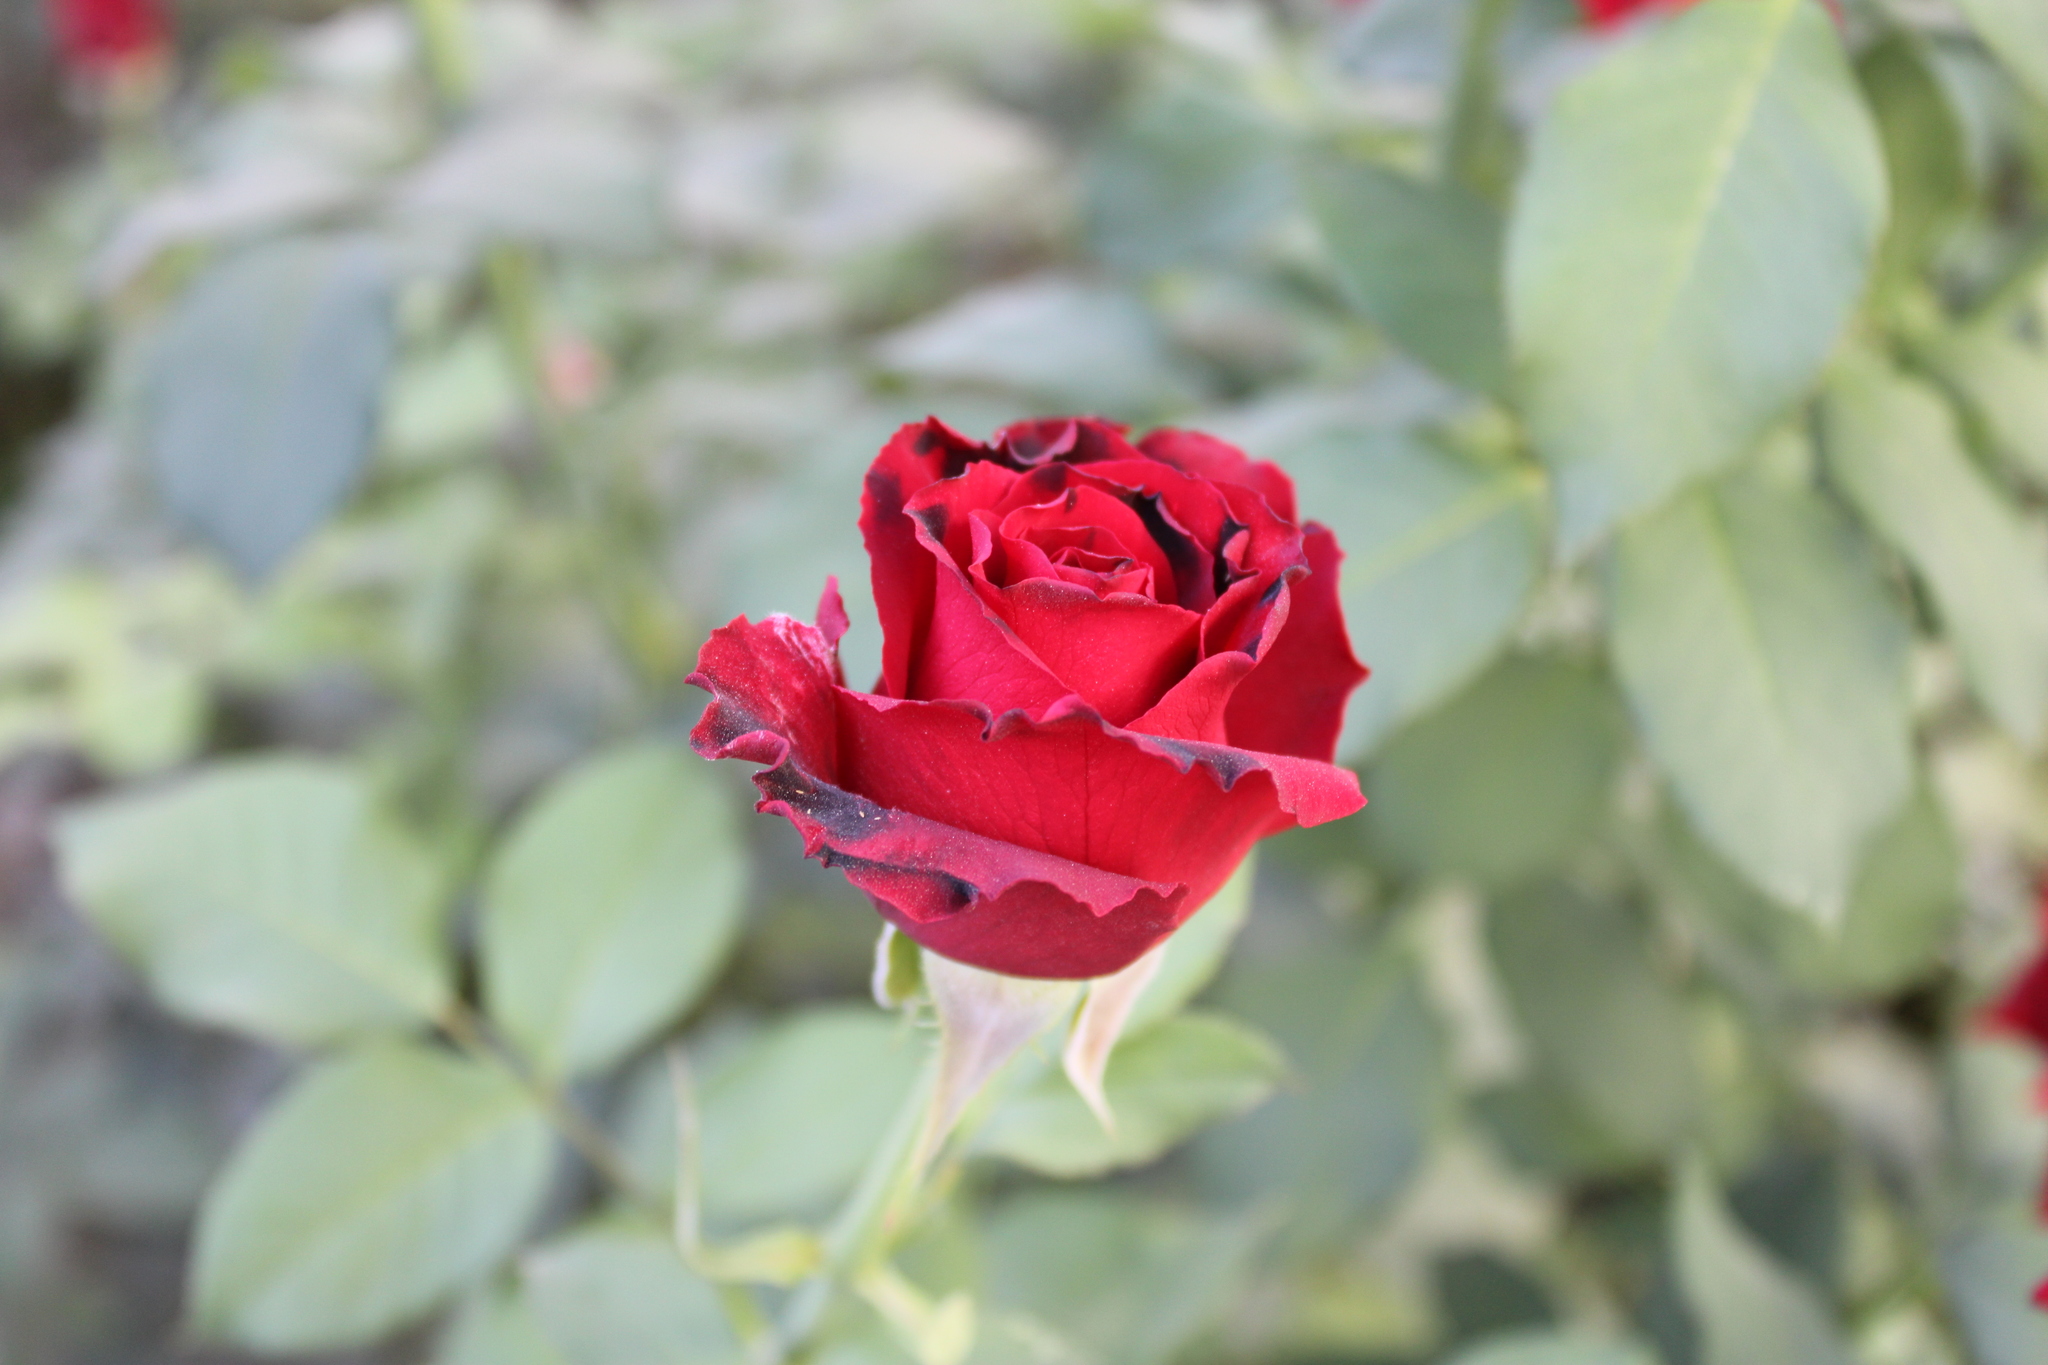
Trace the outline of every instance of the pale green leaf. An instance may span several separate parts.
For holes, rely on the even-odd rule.
[[[1493,906],[1486,925],[1493,962],[1516,1016],[1532,1043],[1542,1070],[1562,1084],[1604,1131],[1639,1155],[1652,1155],[1687,1132],[1697,1119],[1701,1090],[1685,999],[1659,970],[1643,922],[1623,907],[1556,885],[1544,885],[1503,899]]]
[[[650,741],[602,754],[548,788],[508,835],[486,873],[480,931],[486,1003],[495,1022],[549,1076],[575,1075],[611,1065],[687,1008],[725,960],[743,905],[747,867],[734,804],[711,767],[672,745]]]
[[[1904,554],[1927,585],[1971,681],[1993,716],[2024,744],[2037,747],[2048,724],[2048,543],[1972,462],[1962,445],[1949,408],[1937,393],[1895,371],[1879,357],[1857,353],[1838,365],[1827,388],[1825,442],[1830,470],[1867,521]]]
[[[365,235],[282,238],[237,252],[212,266],[177,303],[152,354],[146,394],[145,439],[152,474],[169,507],[208,538],[246,578],[264,578],[343,502],[367,462],[395,340],[392,307],[395,275],[384,246]]]
[[[2048,9],[2034,0],[1956,0],[1958,5],[1984,42],[2041,103],[2048,104]]]
[[[1855,72],[1878,125],[1890,190],[1891,212],[1880,251],[1879,278],[1888,287],[1910,286],[1970,204],[1974,189],[1962,126],[1919,40],[1902,28],[1871,47],[1858,58]]]
[[[705,1217],[717,1224],[739,1224],[816,1212],[850,1187],[903,1103],[932,1044],[929,1036],[906,1028],[898,1017],[863,1004],[814,1006],[796,1011],[704,1059],[697,1091],[701,1128],[700,1166]],[[674,1096],[666,1067],[650,1067],[636,1089],[625,1126],[627,1143],[650,1183],[664,1186],[673,1178],[676,1155]]]
[[[128,794],[73,810],[60,824],[58,840],[63,877],[73,899],[114,943],[140,966],[164,1004],[192,1018],[301,1045],[318,1045],[358,1031],[416,1026],[440,1016],[450,1000],[449,964],[442,940],[440,880],[428,859],[377,809],[366,781],[346,766],[325,760],[276,757],[222,763],[168,787]]]
[[[529,1305],[514,1285],[495,1281],[468,1294],[447,1322],[437,1342],[430,1365],[568,1365],[545,1335]]]
[[[1303,167],[1304,188],[1341,281],[1357,305],[1400,346],[1449,380],[1496,395],[1507,388],[1507,365],[1500,285],[1502,226],[1497,210],[1453,184],[1430,184],[1383,166],[1342,159],[1327,153],[1310,158]]]
[[[2030,1300],[2048,1262],[2048,1234],[2040,1230],[2031,1206],[2017,1216],[1984,1219],[1948,1237],[1939,1248],[1939,1268],[1963,1336],[1977,1365],[2036,1365],[2048,1356],[2048,1319]]]
[[[1610,799],[1614,775],[1627,735],[1627,720],[1608,680],[1599,668],[1560,657],[1508,656],[1447,704],[1398,733],[1366,771],[1363,784],[1370,801],[1358,827],[1380,860],[1410,874],[1459,874],[1491,887],[1505,887],[1556,864],[1574,850]]]
[[[194,1324],[202,1333],[266,1352],[298,1351],[366,1344],[414,1318],[506,1257],[538,1212],[553,1166],[553,1141],[545,1119],[520,1087],[500,1071],[425,1046],[391,1041],[320,1064],[300,1079],[235,1152],[200,1212],[189,1297]]]
[[[654,1228],[619,1223],[591,1225],[529,1252],[521,1261],[525,1294],[543,1330],[570,1365],[736,1365],[745,1358],[719,1305],[716,1289],[688,1269],[673,1244]]]
[[[1286,1073],[1286,1062],[1272,1043],[1249,1029],[1220,1016],[1188,1012],[1123,1040],[1111,1055],[1105,1077],[1105,1091],[1116,1126],[1109,1133],[1062,1074],[1051,1070],[1026,1088],[1003,1097],[976,1138],[977,1150],[1002,1156],[1039,1173],[1061,1178],[1080,1178],[1147,1163],[1203,1128],[1249,1109],[1265,1099]]]
[[[1830,922],[1838,920],[1868,839],[1902,804],[1912,783],[1905,684],[1907,634],[1864,545],[1826,503],[1807,490],[1753,471],[1692,492],[1632,526],[1616,545],[1611,574],[1611,652],[1645,741],[1697,828],[1743,873],[1781,901]]]
[[[1538,579],[1544,555],[1541,473],[1525,466],[1487,466],[1435,446],[1412,434],[1342,428],[1323,434],[1286,458],[1300,486],[1303,507],[1334,531],[1345,554],[1340,581],[1347,628],[1357,653],[1374,671],[1349,702],[1341,749],[1347,757],[1368,754],[1393,728],[1439,701],[1478,671],[1508,637]]]
[[[1760,1362],[1798,1362],[1802,1365],[1851,1365],[1852,1357],[1837,1335],[1831,1315],[1810,1290],[1771,1258],[1735,1221],[1702,1163],[1689,1159],[1680,1169],[1670,1224],[1671,1250],[1682,1291],[1701,1336],[1700,1365],[1756,1365]]]
[[[1914,360],[1928,369],[1959,399],[1985,443],[2013,468],[2025,472],[2035,484],[2048,483],[2048,350],[2037,338],[2025,335],[2019,319],[2001,313],[1964,326],[1928,328],[1907,338]]]
[[[1560,94],[1537,130],[1508,235],[1507,304],[1516,381],[1537,448],[1556,476],[1561,538],[1571,552],[1748,451],[1814,382],[1864,285],[1885,216],[1885,173],[1874,127],[1854,85],[1835,24],[1814,0],[1706,0],[1625,45]]]

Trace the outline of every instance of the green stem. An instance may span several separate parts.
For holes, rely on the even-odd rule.
[[[807,1348],[836,1289],[883,1254],[918,1192],[920,1173],[913,1168],[939,1070],[936,1049],[924,1069],[825,1236],[823,1265],[794,1291],[780,1321],[780,1348],[771,1358],[778,1362],[793,1360]]]
[[[466,1006],[458,1003],[439,1021],[446,1034],[471,1057],[509,1077],[529,1095],[563,1137],[618,1196],[660,1218],[665,1217],[661,1199],[648,1189],[607,1135],[569,1100],[560,1088],[536,1079],[491,1042],[476,1015]]]

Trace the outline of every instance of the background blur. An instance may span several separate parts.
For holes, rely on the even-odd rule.
[[[194,1213],[239,1137],[329,1038],[245,941],[177,936],[253,850],[255,806],[79,855],[157,896],[79,916],[52,873],[52,811],[73,798],[163,789],[273,750],[326,756],[460,887],[544,784],[613,744],[682,734],[702,702],[681,680],[706,630],[740,612],[809,614],[828,572],[848,588],[848,676],[873,677],[880,651],[855,519],[861,470],[896,424],[934,412],[973,435],[1037,412],[1206,428],[1284,465],[1343,545],[1351,636],[1370,666],[1343,743],[1373,802],[1361,817],[1266,845],[1249,918],[1204,1003],[1286,1057],[1184,1095],[1164,1068],[1156,1143],[1079,1157],[1002,1110],[898,1264],[923,1296],[972,1295],[975,1361],[1100,1362],[2040,1365],[2048,1324],[2026,1301],[2048,1258],[2033,1212],[2047,1142],[2033,1057],[1977,1019],[2035,942],[2034,869],[2048,850],[2047,360],[2039,312],[2048,202],[2048,40],[2025,1],[1871,0],[1800,28],[1727,125],[1734,0],[1596,30],[1571,0],[494,0],[469,6],[184,0],[165,45],[67,64],[33,0],[0,0],[0,1251],[0,1360],[9,1365],[303,1358],[501,1364],[729,1360],[660,1318],[672,1292],[627,1237],[581,1221],[603,1196],[566,1161],[481,1288],[379,1299],[367,1318],[215,1282],[197,1315],[184,1290]],[[875,915],[748,803],[743,774],[696,766],[713,807],[670,868],[732,933],[698,946],[689,995],[571,1079],[570,1094],[658,1181],[669,1157],[660,1039],[687,1036],[704,1094],[706,1215],[714,1224],[813,1219],[848,1187],[907,1081],[898,1028],[866,1001]],[[821,1360],[950,1362],[914,1313],[854,1307]],[[1649,470],[1615,516],[1566,510],[1583,469]],[[1686,158],[1720,155],[1740,185],[1731,207],[1688,198]],[[1704,286],[1664,299],[1647,249],[1704,255]],[[1516,202],[1510,290],[1518,334],[1501,341],[1502,221]],[[1487,1338],[1555,1325],[1592,1336],[1490,1349]],[[454,40],[423,53],[413,15],[454,17]],[[458,895],[453,943],[469,965],[474,897]]]

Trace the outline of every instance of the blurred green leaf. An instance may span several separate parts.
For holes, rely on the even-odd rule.
[[[1407,1185],[1421,1164],[1442,1113],[1444,1054],[1434,1015],[1401,951],[1389,947],[1379,955],[1351,945],[1319,945],[1315,950],[1276,960],[1235,962],[1220,984],[1219,1004],[1275,1038],[1301,1079],[1249,1114],[1200,1136],[1192,1152],[1205,1188],[1243,1208],[1275,1194],[1286,1202],[1289,1238],[1306,1247],[1344,1236],[1344,1229],[1385,1208]]]
[[[1874,128],[1851,79],[1839,35],[1824,9],[1808,0],[1707,0],[1607,54],[1600,66],[1562,91],[1538,128],[1509,231],[1507,298],[1516,377],[1536,447],[1555,474],[1563,548],[1576,554],[1618,522],[1659,505],[1689,482],[1744,455],[1813,383],[1863,287],[1886,211],[1883,166]]]
[[[1255,847],[1221,889],[1168,939],[1159,967],[1139,997],[1124,1024],[1125,1035],[1134,1034],[1176,1013],[1214,978],[1252,907],[1259,854]]]
[[[1798,1362],[1802,1365],[1852,1365],[1852,1357],[1837,1335],[1830,1315],[1810,1289],[1779,1266],[1735,1222],[1702,1163],[1694,1159],[1681,1165],[1671,1215],[1671,1249],[1686,1302],[1699,1328],[1702,1345],[1700,1365],[1755,1365],[1764,1361]]]
[[[392,269],[385,248],[371,236],[287,237],[236,252],[209,269],[178,302],[151,354],[144,437],[155,482],[171,509],[205,536],[246,578],[263,579],[343,503],[367,462],[394,344]]]
[[[1907,338],[1914,360],[1934,373],[1961,401],[1984,441],[2002,458],[2037,484],[2048,483],[2048,351],[2037,338],[2026,336],[2011,315],[1995,315],[1965,326],[1941,326],[1918,331]]]
[[[1244,1026],[1217,1015],[1190,1013],[1171,1018],[1121,1041],[1111,1054],[1105,1077],[1106,1094],[1115,1120],[1115,1132],[1107,1132],[1063,1074],[1051,1070],[1023,1089],[1004,1096],[976,1137],[975,1149],[1006,1158],[1041,1174],[1066,1179],[1096,1176],[1115,1169],[1146,1164],[1208,1125],[1248,1110],[1265,1100],[1288,1071],[1285,1060],[1271,1042]]]
[[[1056,406],[1142,415],[1186,398],[1187,388],[1166,353],[1163,336],[1154,317],[1126,292],[1059,275],[1043,274],[965,294],[938,312],[880,339],[875,355],[885,366],[929,381],[1010,388]]]
[[[1293,193],[1286,167],[1287,134],[1271,117],[1211,73],[1187,74],[1147,83],[1090,148],[1081,166],[1089,235],[1099,255],[1113,265],[1134,272],[1155,271],[1232,253],[1291,206]]]
[[[1204,1218],[1127,1193],[1042,1190],[1024,1193],[1001,1204],[987,1220],[983,1296],[992,1313],[1029,1315],[1050,1347],[1067,1342],[1091,1365],[1164,1365],[1205,1331],[1223,1322],[1260,1241],[1257,1224]],[[1023,1357],[1062,1360],[1052,1349]]]
[[[2048,723],[2048,545],[1974,465],[1962,446],[1951,413],[1938,394],[1898,373],[1879,357],[1855,353],[1838,364],[1830,379],[1825,407],[1825,445],[1830,470],[1867,521],[1900,550],[1930,587],[1943,623],[1980,698],[2004,727],[2028,747],[2038,747]]]
[[[512,424],[519,412],[521,400],[501,342],[479,326],[462,333],[442,349],[404,360],[395,374],[383,407],[381,443],[392,459],[404,465],[427,465],[483,450]]]
[[[493,1018],[547,1076],[574,1075],[610,1066],[687,1008],[721,965],[736,931],[744,900],[747,870],[734,803],[712,768],[673,744],[647,741],[604,753],[551,785],[522,816],[497,852],[485,876],[480,932],[486,1002]]]
[[[1346,756],[1367,754],[1400,723],[1426,710],[1475,674],[1503,643],[1519,618],[1542,569],[1542,476],[1529,467],[1487,467],[1408,433],[1341,428],[1324,434],[1290,456],[1287,468],[1297,475],[1304,507],[1335,532],[1346,556],[1340,578],[1348,633],[1373,674],[1350,700],[1342,741]]]
[[[172,786],[117,797],[76,809],[63,819],[58,838],[63,873],[70,895],[101,930],[145,971],[155,992],[169,1007],[192,1018],[301,1045],[317,1045],[365,1030],[414,1027],[439,1017],[451,1000],[449,968],[442,939],[440,879],[429,860],[378,810],[364,778],[345,766],[322,760],[273,757],[221,763]]]
[[[545,1333],[570,1365],[735,1365],[746,1358],[731,1331],[712,1286],[689,1271],[671,1242],[656,1229],[600,1222],[531,1250],[522,1260],[522,1279],[528,1300]]]
[[[1609,1342],[1569,1333],[1539,1331],[1520,1333],[1488,1341],[1463,1351],[1451,1358],[1449,1365],[1652,1365],[1652,1358],[1640,1347]]]
[[[635,255],[655,251],[668,235],[661,210],[661,147],[643,119],[559,102],[551,106],[511,109],[472,120],[442,145],[402,183],[395,200],[400,213],[422,227],[456,233],[472,250],[506,240],[590,252]]]
[[[2041,104],[2048,105],[2048,10],[2031,0],[1957,0],[1957,5],[1984,42]]]
[[[1370,801],[1358,827],[1377,858],[1410,874],[1461,874],[1490,887],[1506,887],[1557,865],[1577,847],[1610,798],[1614,774],[1627,734],[1626,717],[1601,669],[1557,656],[1513,655],[1505,659],[1443,707],[1398,733],[1367,771],[1363,784]]]
[[[1880,248],[1879,279],[1894,287],[1913,281],[1969,205],[1974,191],[1962,126],[1920,43],[1910,32],[1899,28],[1863,52],[1855,64],[1858,80],[1876,121],[1884,156],[1892,209]]]
[[[230,1160],[201,1211],[189,1294],[194,1324],[201,1332],[262,1351],[287,1352],[364,1344],[413,1319],[508,1255],[538,1212],[553,1166],[553,1141],[546,1121],[517,1083],[494,1069],[421,1045],[390,1041],[315,1065],[263,1119]]]
[[[1776,898],[1831,924],[1841,919],[1853,875],[1873,832],[1896,812],[1912,784],[1905,677],[1907,638],[1896,607],[1885,597],[1867,548],[1833,510],[1812,493],[1757,470],[1696,490],[1628,529],[1616,545],[1610,575],[1612,657],[1647,744],[1698,828],[1737,867]]]
[[[1383,166],[1321,153],[1304,160],[1304,188],[1339,276],[1355,303],[1399,345],[1448,379],[1488,394],[1500,394],[1507,388],[1507,364],[1500,282],[1503,228],[1497,210],[1456,185],[1428,183]]]
[[[1977,1365],[2036,1365],[2048,1356],[2048,1319],[2030,1300],[2048,1262],[2048,1233],[2034,1226],[2031,1207],[2008,1218],[1984,1220],[1949,1237],[1939,1248],[1939,1271],[1964,1338]]]
[[[1697,1119],[1701,1093],[1692,1027],[1685,1000],[1659,968],[1641,918],[1619,904],[1590,897],[1562,885],[1547,884],[1503,898],[1493,906],[1486,925],[1493,963],[1517,1017],[1533,1043],[1543,1070],[1563,1084],[1605,1131],[1639,1156],[1652,1156],[1689,1131]]]
[[[568,1365],[544,1334],[530,1306],[514,1286],[494,1280],[466,1295],[442,1330],[430,1365]]]
[[[800,1009],[706,1057],[700,1073],[701,1168],[705,1216],[716,1222],[741,1223],[809,1213],[852,1186],[871,1148],[880,1141],[913,1084],[930,1045],[928,1037],[905,1030],[900,1019],[866,1004],[813,1006]],[[676,1154],[673,1093],[665,1068],[650,1067],[629,1109],[626,1140],[650,1182],[664,1187],[673,1177]]]
[[[1744,940],[1758,945],[1789,979],[1812,990],[1872,995],[1898,990],[1926,974],[1940,961],[1962,909],[1960,852],[1940,806],[1924,786],[1913,794],[1897,818],[1879,832],[1857,874],[1841,925],[1830,930],[1768,899],[1729,869],[1672,815],[1663,839],[1663,868],[1687,901]]]

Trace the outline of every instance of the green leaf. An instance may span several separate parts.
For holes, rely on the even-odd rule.
[[[1938,968],[1962,909],[1960,852],[1939,804],[1924,786],[1874,839],[1854,883],[1842,923],[1831,930],[1772,901],[1732,872],[1673,816],[1661,834],[1661,869],[1667,884],[1691,913],[1707,915],[1721,931],[1755,947],[1795,984],[1823,993],[1874,996],[1898,991]]]
[[[1276,960],[1236,960],[1219,985],[1219,1004],[1236,1016],[1275,1037],[1301,1079],[1249,1114],[1198,1137],[1190,1155],[1210,1197],[1240,1208],[1275,1199],[1289,1208],[1288,1238],[1305,1247],[1344,1242],[1362,1219],[1384,1208],[1405,1188],[1423,1161],[1441,1115],[1446,1061],[1433,1012],[1402,950],[1375,953],[1350,944],[1323,945]]]
[[[1803,1365],[1852,1365],[1852,1357],[1836,1334],[1831,1315],[1806,1285],[1794,1279],[1738,1226],[1701,1162],[1689,1159],[1680,1169],[1670,1224],[1671,1251],[1682,1290],[1701,1335],[1700,1365],[1753,1365],[1765,1361],[1799,1362]]]
[[[2048,1320],[2030,1300],[2048,1258],[2048,1234],[2037,1228],[2031,1207],[2022,1216],[1985,1219],[1950,1236],[1939,1248],[1939,1267],[1956,1319],[1977,1365],[2035,1365],[2048,1356]]]
[[[432,1365],[568,1365],[543,1332],[529,1304],[512,1285],[494,1281],[467,1295],[444,1327],[432,1358]]]
[[[1508,637],[1538,579],[1543,562],[1542,477],[1530,467],[1486,466],[1406,433],[1353,429],[1328,432],[1289,456],[1288,467],[1297,476],[1304,506],[1335,532],[1346,554],[1340,579],[1347,629],[1373,674],[1349,703],[1343,741],[1346,755],[1366,754],[1397,725],[1427,709],[1472,677]]]
[[[1125,1035],[1135,1034],[1179,1011],[1214,978],[1251,909],[1259,855],[1255,848],[1214,896],[1169,938],[1157,971],[1138,998],[1123,1026]]]
[[[442,936],[440,878],[426,857],[376,808],[366,781],[349,767],[326,761],[278,757],[218,764],[174,786],[125,795],[76,809],[58,827],[63,879],[73,899],[111,940],[143,969],[161,1001],[187,1017],[300,1045],[318,1045],[361,1031],[416,1026],[440,1016],[452,996]]]
[[[1856,867],[1872,833],[1898,810],[1911,785],[1904,624],[1883,589],[1866,547],[1826,503],[1804,489],[1752,471],[1693,492],[1631,527],[1616,545],[1611,568],[1611,652],[1646,743],[1697,827],[1737,868],[1776,898],[1831,923],[1840,919]]]
[[[1307,158],[1302,171],[1305,192],[1342,283],[1357,306],[1396,343],[1447,379],[1491,395],[1506,391],[1508,368],[1500,283],[1503,228],[1497,210],[1456,185],[1427,183],[1389,168],[1322,153]]]
[[[1055,1178],[1082,1178],[1149,1162],[1207,1126],[1245,1111],[1265,1100],[1286,1073],[1286,1062],[1274,1045],[1256,1032],[1220,1016],[1192,1013],[1173,1017],[1121,1042],[1110,1056],[1104,1087],[1115,1120],[1115,1131],[1109,1134],[1063,1075],[1051,1070],[1022,1090],[1004,1096],[977,1137],[975,1147]]]
[[[515,825],[486,872],[480,928],[485,996],[491,1016],[548,1077],[576,1075],[612,1065],[689,1006],[725,960],[743,908],[747,867],[733,802],[710,767],[672,745],[650,741],[603,753],[549,787]]]
[[[1562,92],[1538,129],[1508,235],[1507,304],[1516,380],[1536,447],[1555,474],[1563,548],[1575,554],[1621,520],[1656,507],[1690,481],[1726,465],[1752,448],[1816,379],[1865,283],[1885,214],[1884,170],[1875,131],[1854,86],[1835,25],[1814,0],[1706,0],[1609,54],[1601,65]]]
[[[2040,102],[2048,105],[2048,11],[2033,0],[1957,0],[1957,4],[1983,41]]]
[[[299,1079],[235,1152],[200,1212],[189,1297],[195,1325],[203,1333],[262,1351],[283,1352],[363,1345],[415,1318],[507,1256],[540,1209],[554,1162],[548,1123],[519,1086],[502,1073],[421,1045],[389,1041],[319,1064]]]
[[[1653,1155],[1690,1130],[1698,1114],[1700,1090],[1690,1018],[1683,997],[1659,970],[1641,918],[1623,907],[1555,884],[1535,887],[1497,902],[1486,923],[1493,963],[1516,1015],[1534,1046],[1541,1068],[1565,1087],[1607,1133],[1639,1155]]]
[[[1034,1334],[1052,1348],[1022,1354],[1022,1359],[1065,1362],[1077,1359],[1128,1365],[1163,1365],[1227,1317],[1261,1239],[1257,1223],[1198,1216],[1131,1191],[1030,1190],[1004,1202],[988,1217],[982,1299],[990,1317],[1028,1315],[1042,1329]]]
[[[1358,827],[1377,858],[1410,874],[1466,875],[1489,887],[1506,887],[1555,865],[1572,852],[1608,802],[1627,731],[1626,717],[1600,669],[1559,657],[1516,655],[1503,660],[1451,702],[1397,734],[1366,773],[1363,785],[1370,800]]]
[[[2037,485],[2048,484],[2048,348],[2024,334],[2020,318],[1997,314],[1964,327],[1940,327],[1907,337],[1913,359],[1933,373],[1959,399],[1983,441],[2013,468],[2022,471]]]
[[[1838,365],[1827,387],[1825,445],[1831,472],[1867,521],[1904,554],[1930,588],[1945,627],[1978,694],[2001,724],[2026,746],[2038,747],[2048,726],[2048,557],[2039,534],[1976,467],[1963,447],[1950,411],[1939,395],[1897,372],[1879,357],[1857,354]]]
[[[762,1030],[703,1057],[697,1096],[701,1123],[700,1165],[705,1216],[716,1223],[739,1224],[814,1212],[851,1187],[873,1146],[881,1140],[912,1087],[930,1046],[929,1037],[906,1030],[899,1019],[867,1005],[823,1005],[796,1010]],[[625,1139],[650,1182],[664,1187],[673,1177],[676,1152],[673,1091],[665,1067],[649,1067],[629,1106]]]
[[[1857,77],[1876,121],[1883,150],[1892,208],[1880,250],[1879,277],[1893,288],[1913,282],[1972,201],[1974,189],[1963,128],[1919,40],[1901,28],[1866,50],[1856,63]]]
[[[1447,1365],[1653,1365],[1652,1358],[1643,1348],[1567,1333],[1544,1330],[1515,1333],[1511,1336],[1493,1339],[1453,1356]]]
[[[745,1358],[728,1325],[713,1286],[690,1272],[669,1240],[654,1229],[617,1223],[591,1225],[528,1253],[521,1263],[526,1296],[543,1330],[570,1365],[734,1365]]]
[[[283,238],[237,252],[209,269],[178,302],[153,351],[146,384],[145,440],[154,481],[172,510],[206,536],[247,579],[263,579],[344,501],[367,461],[394,344],[392,269],[381,243],[362,235]]]
[[[1088,233],[1099,255],[1115,267],[1134,272],[1148,272],[1230,255],[1288,209],[1294,196],[1286,167],[1286,132],[1252,102],[1214,79],[1182,75],[1147,85],[1088,151],[1081,168]]]

